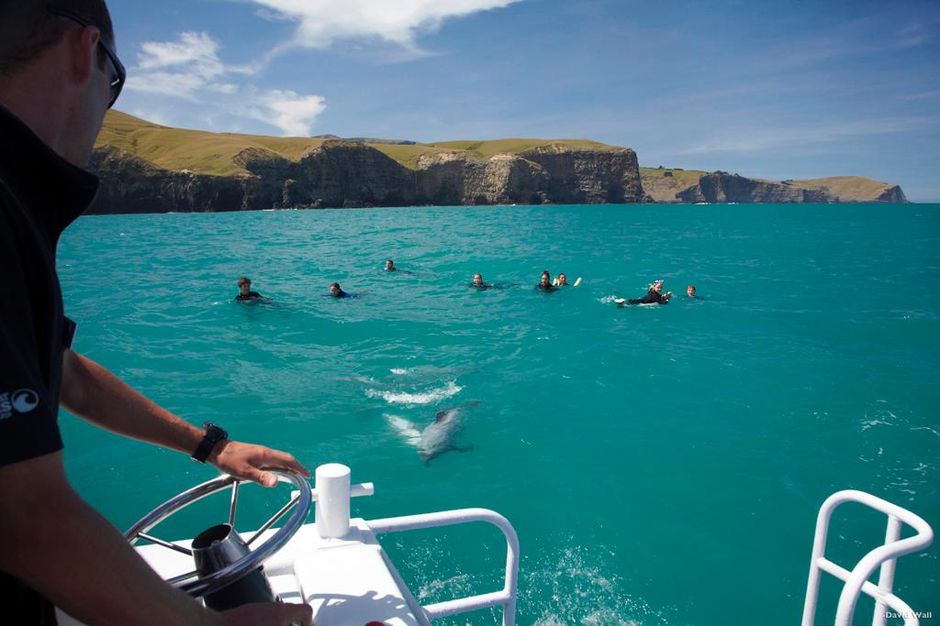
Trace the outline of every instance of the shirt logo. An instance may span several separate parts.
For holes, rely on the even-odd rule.
[[[24,414],[32,411],[39,405],[39,395],[33,390],[24,388],[11,392],[0,393],[0,420],[7,419],[13,416],[13,412]]]

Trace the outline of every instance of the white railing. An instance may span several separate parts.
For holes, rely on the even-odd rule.
[[[834,626],[851,626],[858,600],[862,592],[875,599],[875,608],[872,622],[873,626],[885,626],[888,608],[904,619],[905,626],[919,626],[918,614],[892,592],[897,558],[924,549],[932,543],[933,530],[920,516],[887,501],[867,493],[855,490],[843,490],[832,495],[822,504],[817,519],[814,542],[803,613],[802,626],[813,626],[818,598],[821,570],[841,579],[845,584],[838,603]],[[847,502],[858,502],[889,516],[884,544],[865,555],[857,564],[853,570],[849,571],[827,559],[825,553],[830,520],[835,508]],[[904,522],[916,530],[916,535],[903,539],[899,539]],[[880,566],[879,585],[874,585],[868,580]]]
[[[421,607],[428,620],[502,605],[502,626],[514,626],[519,562],[519,547],[518,538],[512,526],[506,518],[491,510],[479,508],[464,509],[365,521],[370,529],[376,534],[414,530],[477,522],[485,522],[496,526],[502,531],[507,543],[507,553],[503,589],[499,591],[446,601]]]
[[[492,524],[501,530],[507,542],[507,553],[503,589],[496,592],[471,596],[419,607],[423,611],[422,620],[428,623],[432,619],[498,606],[502,607],[502,626],[514,626],[519,562],[519,542],[515,530],[506,518],[491,510],[479,508],[464,509],[364,521],[375,535],[380,534],[480,522]],[[342,538],[350,531],[350,497],[373,495],[375,489],[371,483],[356,485],[350,483],[351,470],[342,464],[327,464],[317,467],[315,475],[316,486],[311,492],[316,503],[316,525],[318,534],[324,538]],[[399,584],[404,585],[395,569],[391,569]]]

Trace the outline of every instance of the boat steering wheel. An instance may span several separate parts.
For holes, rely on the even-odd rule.
[[[310,509],[312,500],[310,487],[305,478],[298,472],[271,471],[281,482],[292,483],[300,493],[294,496],[246,541],[249,546],[290,510],[295,509],[282,527],[248,554],[220,570],[200,578],[195,570],[165,580],[169,583],[196,598],[211,594],[244,577],[253,571],[280,549],[294,536],[305,520]],[[227,488],[232,487],[228,524],[234,528],[239,488],[243,481],[228,475],[223,475],[192,488],[175,496],[152,510],[127,530],[123,536],[133,545],[140,540],[145,540],[192,557],[193,550],[147,534],[150,529],[184,508],[205,497]]]

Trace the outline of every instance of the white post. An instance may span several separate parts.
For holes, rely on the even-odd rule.
[[[896,559],[891,559],[884,562],[881,567],[879,582],[879,590],[886,594],[892,593],[896,564]],[[885,541],[885,545],[889,545],[897,542],[900,538],[902,527],[902,522],[895,516],[888,514],[888,521]],[[875,610],[872,622],[873,626],[885,626],[887,622],[887,605],[880,601],[876,601]]]
[[[315,521],[318,534],[322,538],[342,538],[348,534],[350,525],[350,481],[351,471],[349,467],[336,463],[331,463],[318,466],[315,472],[315,486],[317,494],[315,510]]]

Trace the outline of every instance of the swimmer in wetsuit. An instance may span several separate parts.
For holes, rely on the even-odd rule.
[[[342,290],[338,282],[332,282],[329,287],[330,291],[329,295],[335,298],[350,298],[354,296]]]
[[[560,273],[553,282],[556,287],[571,286],[567,281],[567,277],[565,273]]]
[[[542,273],[539,284],[536,285],[536,289],[545,292],[552,292],[558,289],[552,284],[551,279],[549,272],[546,270]]]
[[[240,293],[235,298],[235,300],[241,302],[261,300],[264,299],[259,293],[250,289],[251,285],[251,280],[247,277],[243,276],[238,279],[237,283]]]
[[[469,287],[481,290],[491,289],[494,285],[484,283],[481,274],[478,273],[473,275],[472,281]]]
[[[663,280],[656,280],[650,286],[647,294],[643,298],[627,300],[626,304],[634,305],[641,304],[667,304],[672,295],[671,292],[662,293],[663,285]],[[622,307],[625,303],[621,301],[617,303]]]

